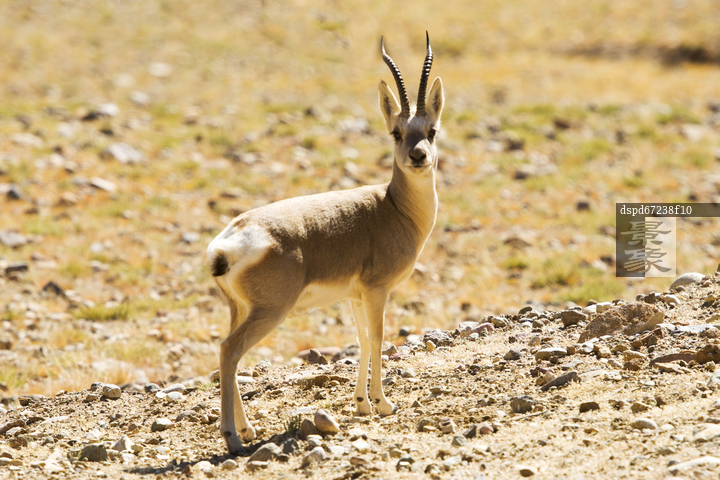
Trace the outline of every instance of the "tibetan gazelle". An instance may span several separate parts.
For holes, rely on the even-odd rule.
[[[231,320],[230,333],[222,343],[220,357],[221,413],[220,429],[231,454],[244,453],[240,437],[246,441],[254,440],[255,432],[244,411],[236,380],[237,365],[243,355],[281,323],[294,308],[321,307],[346,298],[350,300],[357,327],[361,354],[354,397],[358,414],[370,414],[372,402],[380,415],[391,415],[396,407],[385,397],[381,383],[381,349],[384,331],[384,308],[390,291],[412,273],[417,258],[435,224],[438,202],[435,185],[438,156],[435,142],[444,102],[443,86],[440,77],[435,79],[426,98],[426,89],[433,58],[428,36],[427,51],[421,77],[416,108],[411,108],[403,79],[397,66],[386,53],[381,39],[382,58],[391,70],[399,92],[399,101],[384,81],[379,84],[379,104],[394,145],[393,173],[389,183],[287,199],[249,211],[235,218],[209,245],[207,255],[211,270],[230,307]],[[368,366],[371,370],[370,396],[367,387]]]

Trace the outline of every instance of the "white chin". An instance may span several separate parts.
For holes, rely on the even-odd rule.
[[[423,174],[427,172],[431,169],[432,165],[413,166],[409,165],[405,167],[405,170],[410,173],[419,175]]]

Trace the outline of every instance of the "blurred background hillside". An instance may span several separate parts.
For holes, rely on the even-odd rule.
[[[379,53],[380,35],[403,73],[413,102],[424,55],[425,30],[429,32],[435,54],[432,76],[443,77],[447,100],[440,138],[439,219],[412,278],[396,290],[387,309],[386,338],[399,343],[398,329],[451,328],[464,319],[513,311],[529,303],[541,308],[634,297],[636,293],[667,289],[670,279],[633,281],[614,277],[615,202],[716,202],[720,196],[720,6],[711,0],[414,2],[238,1],[175,1],[0,1],[0,201],[0,386],[9,391],[47,392],[88,386],[90,381],[135,382],[205,375],[216,367],[219,340],[227,333],[227,311],[203,262],[206,245],[232,217],[250,208],[287,197],[390,180],[392,144],[377,107],[377,82],[393,80]],[[293,316],[244,361],[286,361],[303,348],[352,343],[355,335],[348,306],[340,305]],[[678,221],[678,272],[714,272],[720,256],[720,236],[714,219]]]

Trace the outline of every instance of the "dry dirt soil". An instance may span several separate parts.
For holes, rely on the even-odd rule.
[[[410,335],[399,348],[391,347],[384,362],[386,393],[400,407],[395,415],[354,417],[352,395],[358,367],[350,350],[325,363],[289,367],[263,362],[239,372],[239,384],[259,437],[248,443],[246,456],[228,456],[218,428],[219,386],[212,378],[158,390],[156,386],[129,386],[122,390],[101,383],[79,392],[61,392],[49,397],[33,395],[6,400],[0,418],[0,475],[4,478],[138,478],[154,476],[206,478],[458,478],[481,479],[518,478],[716,478],[719,465],[720,420],[714,413],[720,406],[715,393],[720,382],[714,363],[720,360],[719,331],[709,322],[718,320],[719,275],[672,291],[653,293],[640,298],[553,312],[525,308],[516,315],[494,316],[461,323],[455,331],[430,331],[424,336]],[[312,422],[319,408],[339,423],[339,433],[319,435]],[[578,344],[583,331],[605,334]]]

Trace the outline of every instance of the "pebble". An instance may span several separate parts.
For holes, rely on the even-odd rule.
[[[118,452],[128,451],[132,451],[132,447],[134,443],[127,435],[124,435],[115,443],[112,449]]]
[[[590,401],[588,402],[584,402],[580,404],[579,409],[579,413],[584,413],[590,411],[600,410],[600,407],[598,403],[594,401]]]
[[[580,382],[581,379],[577,371],[571,371],[553,379],[541,387],[541,391],[547,391],[553,387],[560,387],[565,385],[571,382],[571,381]]]
[[[117,385],[107,384],[102,387],[102,393],[103,397],[110,399],[118,399],[121,397],[122,391]]]
[[[225,460],[221,465],[222,470],[234,470],[238,468],[238,464],[235,460],[231,459],[227,459],[229,460]]]
[[[632,406],[631,407],[631,411],[634,413],[639,413],[644,412],[650,409],[650,406],[641,402],[634,402]]]
[[[300,438],[306,438],[311,435],[318,435],[320,432],[312,421],[308,419],[303,419],[300,429]]]
[[[267,469],[269,464],[268,462],[254,461],[248,461],[246,465],[246,469],[251,472],[253,472],[264,469]]]
[[[451,444],[455,447],[459,447],[463,446],[467,444],[468,440],[464,435],[454,435]]]
[[[587,315],[581,312],[574,310],[565,310],[561,312],[560,317],[564,326],[566,327],[570,326],[575,325],[582,321],[584,322],[587,321]]]
[[[351,443],[351,446],[360,453],[366,453],[370,451],[370,447],[369,443],[365,440],[361,438]]]
[[[631,423],[631,427],[635,429],[642,430],[658,430],[658,425],[653,420],[645,418],[638,418]]]
[[[275,459],[282,453],[282,449],[278,446],[272,443],[267,444],[263,445],[259,448],[250,456],[249,461],[267,462]]]
[[[544,348],[539,350],[535,353],[535,360],[549,360],[553,357],[563,357],[567,355],[567,351],[565,348],[553,347]]]
[[[183,384],[179,383],[177,383],[169,386],[161,390],[163,391],[163,392],[168,394],[174,392],[186,393],[186,388]],[[148,385],[156,385],[154,384],[149,384],[145,386],[146,391],[147,391]]]
[[[516,413],[525,413],[530,412],[537,403],[532,397],[528,396],[522,396],[511,399],[510,404],[511,409]]]
[[[159,418],[154,421],[151,427],[151,432],[163,431],[172,427],[174,422],[166,418]]]
[[[522,356],[522,352],[519,350],[515,349],[511,349],[504,355],[504,359],[509,361],[513,361],[518,360],[523,357]]]
[[[325,434],[329,434],[331,435],[339,432],[340,428],[338,423],[335,419],[330,413],[323,409],[318,409],[314,416],[314,422],[317,429],[320,433]]]
[[[87,444],[81,451],[79,458],[94,462],[100,462],[108,460],[108,453],[104,444],[103,443]]]
[[[298,451],[300,447],[298,442],[294,438],[290,438],[283,442],[282,449],[283,454],[292,455]]]
[[[535,467],[527,466],[517,466],[519,474],[523,477],[527,477],[534,476],[538,472],[536,468]]]
[[[122,142],[118,142],[110,145],[106,150],[101,153],[101,158],[113,158],[121,164],[136,164],[141,162],[145,159],[143,153],[126,143]]]
[[[319,446],[312,449],[309,454],[304,457],[302,461],[302,466],[306,467],[313,463],[319,463],[324,461],[327,457],[325,450]]]

